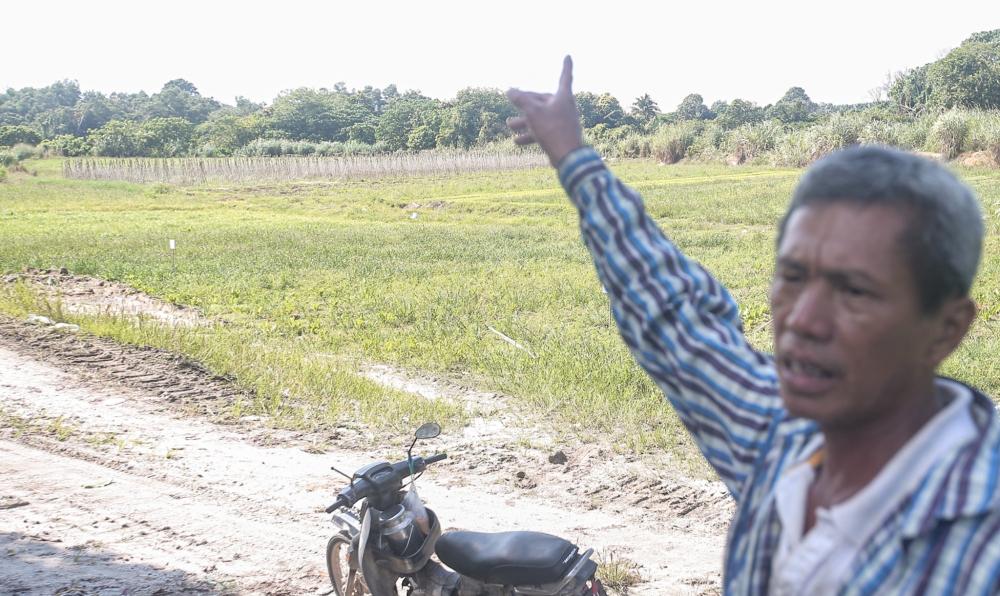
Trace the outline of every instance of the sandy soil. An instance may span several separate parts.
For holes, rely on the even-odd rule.
[[[0,593],[50,596],[195,594],[208,592],[264,595],[323,594],[329,590],[322,557],[332,526],[323,510],[344,482],[328,468],[351,470],[376,459],[401,459],[400,437],[377,442],[362,428],[342,427],[318,434],[278,431],[255,419],[232,420],[221,415],[239,394],[227,380],[211,376],[199,363],[159,350],[121,346],[102,339],[0,320]],[[722,551],[732,504],[721,483],[678,479],[598,445],[553,445],[544,428],[519,421],[499,395],[480,393],[447,380],[402,374],[387,366],[371,366],[359,373],[432,399],[470,399],[480,414],[461,434],[446,435],[424,445],[424,452],[447,451],[450,459],[429,471],[419,482],[420,493],[449,529],[492,531],[528,529],[553,533],[638,564],[644,582],[630,589],[629,594],[697,594],[718,592]],[[524,437],[543,438],[526,448]]]

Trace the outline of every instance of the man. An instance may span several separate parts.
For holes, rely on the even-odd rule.
[[[571,60],[567,57],[558,91],[555,95],[510,91],[507,97],[525,116],[511,120],[519,144],[539,143],[559,172],[560,181],[579,212],[582,235],[609,294],[622,337],[634,356],[666,394],[702,451],[729,488],[738,505],[729,535],[724,564],[724,593],[733,595],[1000,594],[1000,420],[992,400],[960,383],[935,376],[936,368],[960,343],[977,313],[969,292],[979,260],[983,230],[977,199],[949,171],[926,159],[885,148],[851,148],[818,161],[802,178],[778,230],[777,259],[770,299],[774,334],[774,355],[757,354],[744,340],[736,303],[716,280],[677,249],[647,216],[640,197],[614,177],[591,148],[585,147],[571,87]]]

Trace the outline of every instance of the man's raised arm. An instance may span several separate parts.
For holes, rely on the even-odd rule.
[[[537,142],[558,169],[560,180],[580,214],[581,232],[595,262],[600,279],[608,289],[620,333],[636,359],[665,393],[698,445],[738,500],[743,483],[759,455],[767,451],[775,423],[784,415],[773,360],[752,350],[742,332],[737,305],[725,289],[699,265],[685,257],[649,217],[638,193],[621,183],[606,167],[597,152],[583,144],[579,115],[572,92],[572,62],[567,56],[557,94],[542,94],[510,90],[507,97],[524,115],[509,122],[512,129],[521,133],[515,141],[522,145]]]

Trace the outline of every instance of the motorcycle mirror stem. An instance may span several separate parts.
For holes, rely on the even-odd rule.
[[[409,470],[412,476],[414,472],[412,457],[412,450],[418,440],[436,438],[440,433],[440,426],[436,423],[430,422],[421,425],[414,433],[414,438],[407,452],[408,458]]]

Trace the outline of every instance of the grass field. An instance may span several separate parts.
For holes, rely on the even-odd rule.
[[[377,427],[408,427],[427,418],[460,425],[468,414],[460,407],[388,389],[356,375],[360,363],[386,363],[405,369],[463,377],[468,384],[513,395],[526,409],[585,439],[599,432],[624,450],[641,452],[660,447],[690,462],[691,447],[665,401],[634,363],[609,322],[608,305],[578,232],[576,216],[550,170],[230,187],[176,187],[62,179],[59,159],[27,162],[39,175],[14,174],[0,189],[0,271],[65,266],[75,273],[122,281],[166,300],[195,306],[229,323],[205,329],[168,329],[111,319],[73,319],[92,332],[185,352],[255,391],[258,399],[238,405],[234,414],[265,414],[278,426],[314,427],[348,420]],[[769,346],[767,291],[773,255],[774,227],[801,172],[766,168],[685,165],[662,167],[641,160],[612,163],[617,174],[641,191],[653,216],[678,245],[714,272],[740,302],[751,341],[763,349]],[[997,396],[1000,382],[996,355],[1000,349],[1000,246],[1000,171],[960,170],[983,199],[989,237],[975,294],[984,312],[964,346],[944,370]],[[0,311],[19,317],[44,308],[21,286],[9,284],[0,293]],[[530,349],[535,358],[501,340],[486,327],[497,329]],[[176,266],[167,247],[170,238],[177,240]]]

